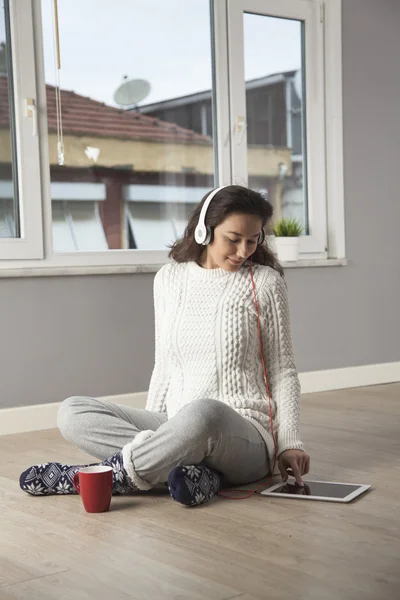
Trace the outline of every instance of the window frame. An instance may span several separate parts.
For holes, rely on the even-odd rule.
[[[121,250],[52,254],[52,225],[44,65],[41,14],[41,2],[30,0],[10,0],[11,22],[13,37],[13,50],[19,160],[18,168],[25,168],[26,173],[19,171],[24,238],[0,240],[0,269],[68,267],[132,266],[159,265],[168,261],[168,251]],[[326,4],[315,0],[232,0],[240,6],[254,7],[256,13],[299,18],[301,5],[313,6],[310,17],[322,38],[324,50],[318,65],[320,75],[315,85],[320,99],[322,87],[324,99],[322,107],[323,122],[318,133],[323,137],[324,175],[316,187],[323,191],[324,202],[320,203],[319,230],[324,229],[324,248],[310,244],[310,240],[302,240],[300,259],[345,258],[343,172],[341,22],[341,0],[330,0]],[[237,170],[237,149],[233,147],[232,115],[239,114],[237,100],[232,97],[232,73],[229,69],[234,55],[228,43],[228,32],[232,30],[230,0],[211,0],[211,22],[214,58],[214,74],[216,159],[218,164],[216,185],[225,185],[234,181]],[[38,136],[32,136],[32,120],[24,114],[24,98],[33,98],[38,108]],[[30,167],[21,159],[31,152]],[[29,203],[23,193],[29,188]],[[245,97],[243,80],[241,96]],[[243,46],[241,46],[241,60],[243,64]]]
[[[41,200],[41,186],[39,152],[39,141],[36,129],[37,111],[33,29],[32,24],[32,0],[10,0],[9,5],[10,28],[11,34],[11,52],[13,69],[12,78],[14,90],[14,105],[17,167],[17,184],[19,196],[19,221],[20,237],[0,239],[0,268],[5,260],[38,259],[43,259],[43,234]],[[29,113],[27,109],[27,99],[32,99],[34,103],[33,112]],[[12,127],[9,134],[12,135]]]

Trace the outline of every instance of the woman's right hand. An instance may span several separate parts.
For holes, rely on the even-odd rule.
[[[305,451],[290,449],[283,452],[278,459],[278,466],[282,476],[282,480],[286,482],[289,475],[294,475],[296,482],[299,486],[303,486],[302,476],[309,472],[310,464],[310,457]]]

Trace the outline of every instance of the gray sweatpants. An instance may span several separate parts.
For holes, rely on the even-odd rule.
[[[224,477],[225,483],[242,484],[258,480],[267,475],[270,470],[269,459],[265,443],[254,425],[221,401],[209,399],[199,399],[185,406],[169,420],[166,413],[150,412],[143,409],[132,408],[102,400],[85,397],[72,397],[62,402],[58,415],[58,426],[64,437],[92,456],[103,460],[122,450],[124,465],[129,475],[140,489],[148,489],[158,483],[166,482],[170,472],[175,466],[204,463],[220,472]]]

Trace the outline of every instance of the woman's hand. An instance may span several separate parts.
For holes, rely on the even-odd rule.
[[[310,457],[306,452],[299,450],[286,450],[278,457],[278,466],[282,476],[283,481],[286,482],[289,475],[294,475],[297,485],[303,486],[302,476],[309,472],[310,464]]]

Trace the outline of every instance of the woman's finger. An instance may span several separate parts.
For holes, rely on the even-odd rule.
[[[278,464],[279,471],[280,471],[283,482],[286,482],[288,478],[288,475],[285,468],[282,463],[282,461],[279,461]]]
[[[300,468],[298,462],[295,460],[294,459],[291,463],[292,470],[297,484],[301,486],[303,486],[303,481],[302,481]]]

